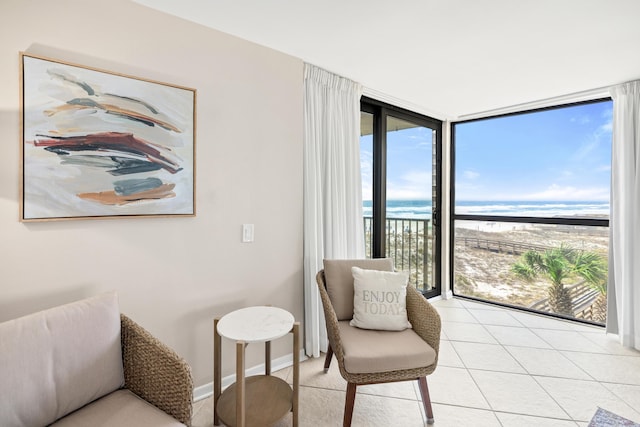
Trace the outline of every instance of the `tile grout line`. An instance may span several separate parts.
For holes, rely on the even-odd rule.
[[[638,416],[640,420],[640,411],[636,410],[636,406],[635,406],[613,390],[609,388],[606,384],[623,385],[628,385],[626,384],[615,383],[607,382],[600,382],[600,384],[622,402],[626,403]],[[640,386],[638,386],[638,387],[640,391]]]
[[[575,422],[564,406],[559,403],[536,379],[517,358],[516,359],[510,351],[504,345],[503,348],[518,364],[527,374],[540,388],[562,411],[568,418],[567,419]],[[527,326],[525,324],[525,328],[539,338],[545,343],[549,345],[553,350],[558,351],[553,345],[538,335]]]
[[[592,375],[563,354],[563,350],[557,348],[550,342],[540,335],[531,327],[524,326],[532,333],[550,346],[553,350],[557,352],[570,363],[593,380],[591,382],[597,383],[609,391],[622,402],[628,405],[634,411],[634,408],[618,395],[602,384],[603,383],[592,376]],[[507,347],[503,347],[518,363],[536,383],[556,404],[568,417],[568,420],[570,420],[577,424],[578,421],[582,422],[584,420],[576,420],[572,417],[561,403],[555,399],[547,389],[538,381],[538,377],[543,378],[557,378],[546,375],[532,375],[509,351]],[[602,354],[611,355],[605,348],[582,334],[580,330],[565,331],[568,332],[573,332],[592,343],[594,347],[605,351],[605,353],[572,351],[577,353],[596,354]],[[587,380],[582,380],[558,377],[559,378],[574,381],[589,381]],[[499,342],[499,341],[489,330],[488,332]]]
[[[567,420],[575,421],[566,410],[529,372],[508,350],[486,326],[484,322],[479,319],[470,312],[466,306],[465,308],[467,311],[481,326],[497,343],[517,364],[526,373],[521,375],[525,375],[531,378],[540,388],[562,411],[568,418]],[[499,422],[502,426],[502,423],[495,413],[500,412],[495,410],[485,395],[482,389],[476,381],[460,355],[458,353],[458,356],[467,370],[471,378]],[[533,331],[528,326],[523,324],[524,327],[547,344],[554,350],[558,351],[552,344],[545,340]],[[456,353],[455,346],[451,345]],[[497,372],[504,372],[502,371],[494,371]],[[517,319],[513,318],[520,323]],[[507,313],[512,317],[510,313]]]
[[[535,376],[531,376],[531,377],[536,384],[547,394],[552,401],[556,403],[556,405],[569,417],[567,418],[573,421],[576,422],[578,421],[574,419],[573,418],[565,408],[564,406],[560,404],[542,384],[537,380]]]
[[[465,371],[479,392],[482,398],[489,408],[488,411],[492,413],[494,417],[497,421],[500,426],[504,425],[496,415],[496,412],[491,404],[480,387],[476,380],[471,373],[469,368],[462,357],[458,352],[452,342],[451,347],[453,351],[461,362]],[[470,313],[467,307],[463,306],[464,310],[473,318],[476,319],[477,323],[491,336],[495,339],[478,320],[472,313]],[[459,406],[468,409],[483,410],[478,408],[472,408],[468,406],[461,405]]]
[[[502,425],[502,423],[495,414],[495,410],[493,406],[489,401],[482,389],[474,377],[471,373],[470,369],[465,362],[462,357],[455,348],[452,344],[454,350],[465,367],[467,373],[473,382],[480,393],[482,397],[487,404],[488,407],[490,408],[499,424]],[[465,309],[478,323],[486,333],[488,333],[494,340],[495,338],[477,318],[471,314],[466,306]]]

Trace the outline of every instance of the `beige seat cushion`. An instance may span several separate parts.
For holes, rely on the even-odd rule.
[[[436,361],[436,352],[411,329],[407,329],[403,331],[389,331],[367,330],[351,326],[348,321],[339,321],[339,327],[344,354],[344,366],[348,373],[366,373],[385,372],[430,366]]]
[[[143,400],[129,390],[121,389],[110,394],[68,415],[52,425],[56,427],[120,427],[125,426],[148,427],[179,427],[184,425],[154,406]]]
[[[388,271],[393,271],[393,261],[388,258],[379,258],[377,259],[337,260],[324,259],[324,272],[327,291],[338,320],[349,320],[353,318],[354,296],[354,280],[351,267],[355,266],[362,269]]]

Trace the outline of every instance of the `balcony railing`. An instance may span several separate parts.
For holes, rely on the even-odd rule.
[[[419,290],[423,291],[431,288],[432,278],[432,231],[429,219],[389,218],[386,222],[386,257],[393,259],[395,270],[409,273],[409,282]],[[371,237],[372,223],[372,217],[364,217],[365,244],[366,256],[370,259],[372,252],[372,241]]]

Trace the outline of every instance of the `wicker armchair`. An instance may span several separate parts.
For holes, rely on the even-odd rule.
[[[407,295],[406,299],[408,318],[413,328],[400,332],[363,330],[350,326],[349,321],[352,316],[353,304],[353,280],[350,276],[351,265],[366,269],[393,270],[393,265],[390,259],[370,259],[366,260],[325,260],[324,269],[317,273],[316,278],[324,310],[329,342],[324,368],[326,374],[335,353],[341,375],[347,382],[347,388],[343,423],[344,427],[350,427],[355,400],[357,385],[418,380],[428,425],[434,422],[426,377],[436,369],[438,357],[441,327],[440,316],[423,295],[412,286],[407,286]],[[432,363],[422,366],[407,366],[397,369],[398,365],[406,364],[407,348],[401,346],[406,340],[428,344],[429,359]],[[370,372],[350,372],[344,363],[358,360],[361,366],[371,367]],[[336,291],[335,286],[331,289],[331,283],[327,283],[325,271],[332,269],[329,275],[343,289]],[[345,310],[351,304],[351,317]],[[370,346],[362,345],[371,342]],[[377,351],[369,351],[373,347]],[[412,346],[412,352],[417,346]],[[394,365],[396,359],[400,361]]]
[[[171,349],[155,338],[147,331],[126,316],[121,313],[121,336],[125,383],[124,387],[168,414],[187,426],[191,426],[193,395],[193,385],[190,366]]]

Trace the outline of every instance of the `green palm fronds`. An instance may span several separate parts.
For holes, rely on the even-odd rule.
[[[605,259],[597,253],[591,252],[581,252],[572,265],[576,274],[583,278],[594,288],[598,290],[602,293],[606,293],[606,285],[607,281],[608,267]]]
[[[544,276],[552,282],[548,292],[549,298],[549,305],[554,312],[567,315],[572,315],[572,303],[568,291],[564,286],[563,281],[568,277],[574,275],[580,276],[591,286],[596,289],[602,294],[606,293],[607,262],[599,253],[580,250],[562,244],[558,247],[547,249],[541,252],[536,250],[530,250],[522,254],[519,261],[512,266],[513,273],[524,280],[531,281],[540,276]]]

